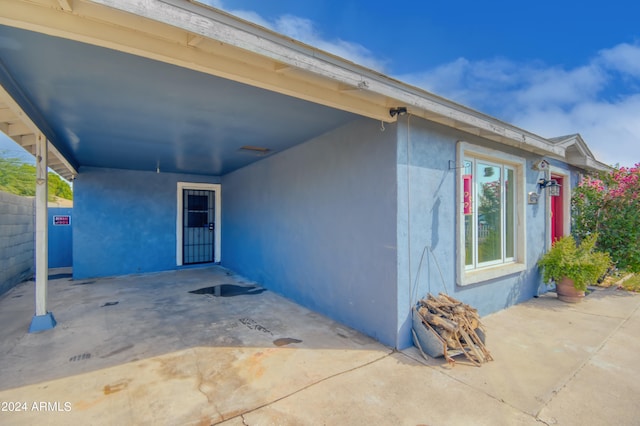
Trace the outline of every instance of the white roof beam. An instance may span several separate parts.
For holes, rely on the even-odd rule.
[[[201,43],[204,41],[204,37],[196,35],[191,34],[187,34],[187,45],[194,47],[196,47]]]
[[[0,130],[13,139],[14,141],[33,154],[35,153],[34,147],[37,143],[36,135],[43,134],[35,124],[1,85],[0,87],[0,105],[3,107],[1,111],[9,109],[13,115],[12,121],[8,122],[0,120]],[[47,143],[49,152],[59,160],[63,167],[52,167],[58,174],[71,181],[78,173],[71,164],[51,143]]]
[[[33,130],[23,122],[19,121],[20,122],[10,123],[8,124],[7,129],[5,133],[10,137],[25,135],[33,132]]]
[[[73,0],[57,0],[60,7],[65,11],[70,12],[73,10],[72,3]]]
[[[17,116],[12,110],[7,107],[0,109],[0,122],[13,122],[18,120]]]

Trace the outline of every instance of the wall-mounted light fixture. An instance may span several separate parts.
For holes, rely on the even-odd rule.
[[[555,179],[548,179],[542,178],[538,180],[538,185],[539,189],[548,189],[551,196],[559,196],[560,194],[560,189],[561,187]]]
[[[395,108],[391,108],[389,111],[389,113],[391,117],[395,117],[397,115],[402,116],[400,115],[405,115],[407,112],[407,108],[405,107],[397,107]]]

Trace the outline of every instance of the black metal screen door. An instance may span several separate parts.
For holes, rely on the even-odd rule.
[[[214,258],[215,224],[215,202],[214,191],[183,189],[183,264],[191,264],[213,262]]]

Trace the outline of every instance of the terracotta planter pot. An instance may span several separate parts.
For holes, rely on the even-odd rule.
[[[574,286],[573,280],[566,277],[556,283],[556,290],[559,300],[569,303],[577,303],[581,302],[585,295],[584,291],[577,290]]]

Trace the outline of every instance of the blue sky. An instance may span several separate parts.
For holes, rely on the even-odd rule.
[[[599,160],[609,164],[632,165],[640,160],[640,3],[632,0],[616,0],[588,3],[571,0],[540,0],[536,2],[415,0],[399,2],[333,0],[313,1],[287,0],[202,0],[212,6],[430,91],[546,137],[580,133]],[[21,147],[1,142],[0,150],[9,148],[12,153],[20,153]]]

